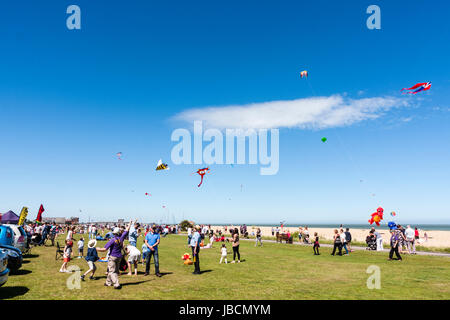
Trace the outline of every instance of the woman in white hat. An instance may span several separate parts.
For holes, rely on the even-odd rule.
[[[98,254],[96,248],[97,242],[94,238],[88,242],[88,249],[87,254],[85,258],[88,264],[89,268],[81,277],[81,280],[85,281],[84,280],[85,276],[91,272],[93,273],[90,277],[91,280],[93,280],[96,269],[95,262],[99,259]]]

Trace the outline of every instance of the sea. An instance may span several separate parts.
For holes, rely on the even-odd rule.
[[[450,224],[434,224],[408,223],[403,225],[405,226],[409,225],[413,228],[417,227],[418,229],[425,230],[450,231]],[[303,227],[307,226],[309,228],[340,228],[341,224],[318,224],[313,223],[309,224],[301,223],[295,223],[291,224],[286,222],[283,226],[284,227],[290,228],[302,226]],[[385,223],[381,223],[378,228],[374,223],[373,225],[365,224],[342,224],[343,228],[358,229],[368,229],[373,226],[379,229],[389,229],[387,222]],[[280,226],[280,223],[276,224],[260,223],[244,223],[248,226],[257,226],[272,227]],[[225,224],[217,223],[216,223],[210,225],[221,225],[225,226],[234,225],[242,225],[244,224],[233,224],[227,223]]]

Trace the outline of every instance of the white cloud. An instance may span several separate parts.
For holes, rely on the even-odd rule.
[[[244,128],[248,129],[271,128],[281,128],[322,129],[341,126],[347,126],[361,121],[377,118],[389,109],[397,107],[404,107],[409,105],[408,99],[402,99],[391,97],[379,97],[355,99],[346,98],[340,95],[334,95],[327,97],[320,97],[275,101],[242,105],[234,105],[187,110],[176,115],[173,119],[189,122],[203,120],[205,126],[219,129],[230,128]]]

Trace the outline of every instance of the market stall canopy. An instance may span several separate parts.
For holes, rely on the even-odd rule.
[[[19,220],[19,216],[18,216],[11,210],[3,214],[1,214],[0,222],[4,224],[17,224]]]

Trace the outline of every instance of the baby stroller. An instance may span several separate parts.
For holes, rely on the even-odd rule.
[[[303,234],[303,240],[304,244],[310,244],[310,241],[309,234],[305,234],[304,236]]]
[[[372,235],[371,237],[370,235],[366,237],[366,241],[368,248],[367,246],[366,250],[376,250],[377,248],[376,241],[376,237]]]
[[[31,240],[30,245],[33,246],[39,246],[42,239],[42,236],[38,233],[36,234],[35,234],[31,236]]]

